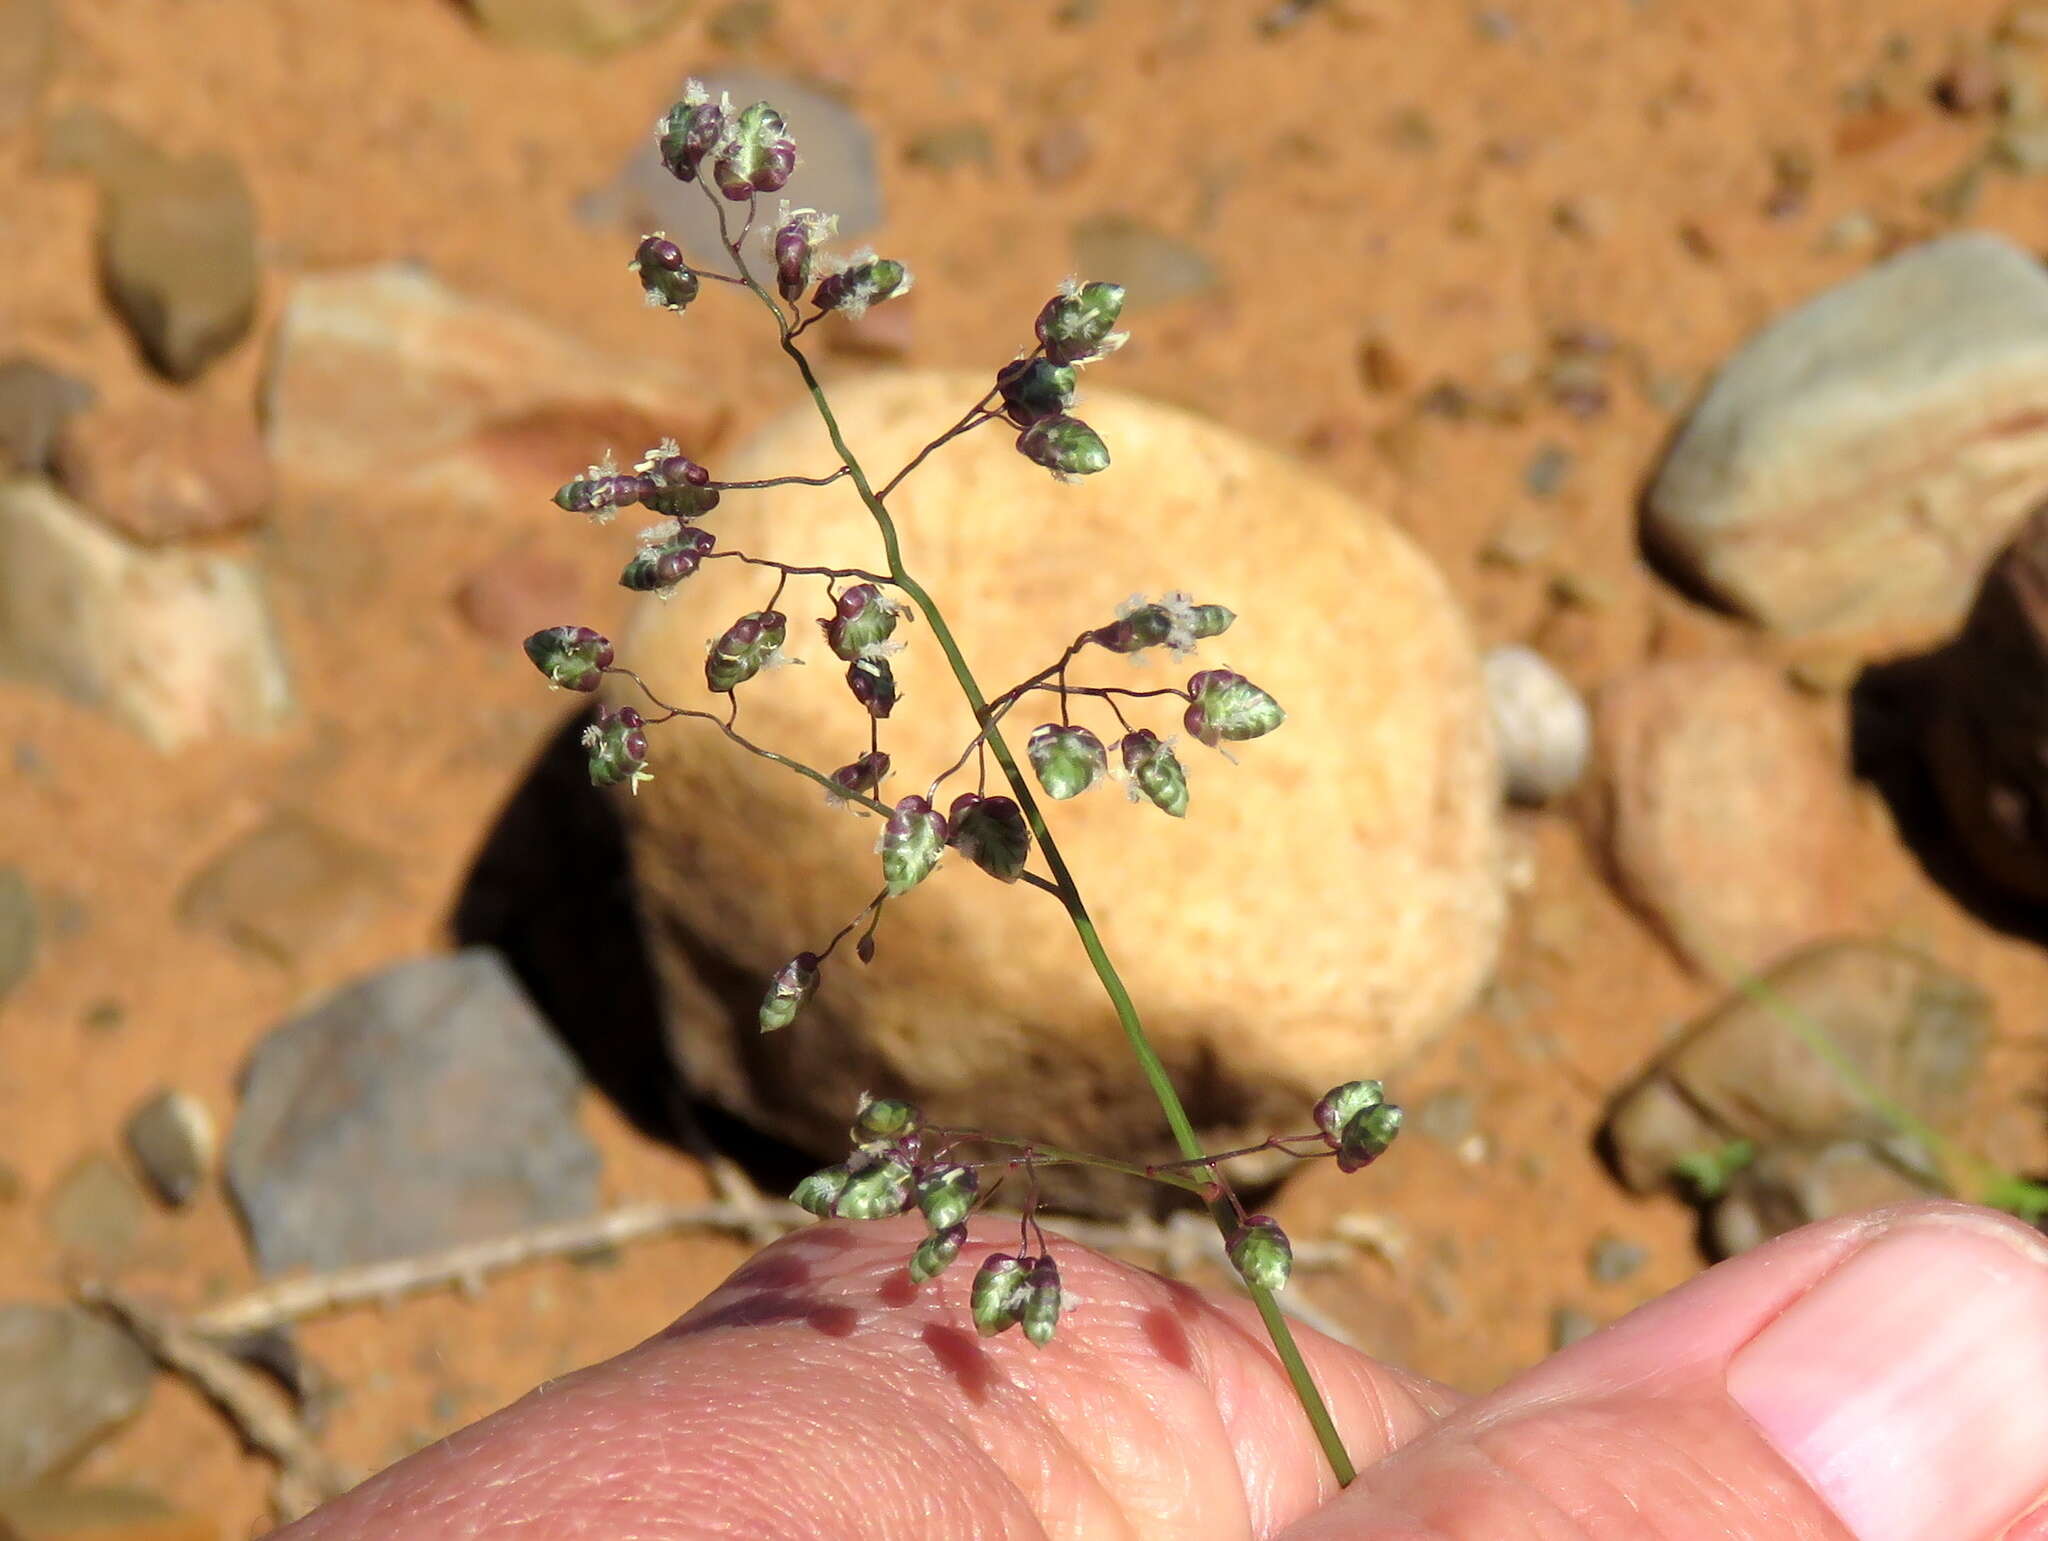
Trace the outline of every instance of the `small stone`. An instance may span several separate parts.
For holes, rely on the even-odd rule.
[[[1552,1352],[1560,1351],[1598,1331],[1600,1326],[1598,1319],[1582,1309],[1568,1304],[1559,1304],[1553,1308],[1550,1320],[1550,1339]]]
[[[1086,168],[1093,156],[1092,142],[1086,129],[1080,122],[1068,119],[1057,122],[1033,138],[1024,149],[1025,163],[1039,180],[1049,186],[1060,186],[1069,182]]]
[[[1126,288],[1126,309],[1167,304],[1214,290],[1219,280],[1212,260],[1195,246],[1168,235],[1140,219],[1119,212],[1087,217],[1073,227],[1073,252],[1076,269],[1087,277],[1118,283]]]
[[[948,173],[969,165],[986,170],[993,165],[995,156],[993,139],[986,124],[971,121],[940,126],[915,133],[905,142],[904,157],[911,166]]]
[[[1469,1091],[1461,1087],[1450,1087],[1429,1095],[1415,1110],[1415,1127],[1421,1132],[1447,1145],[1456,1146],[1473,1132],[1477,1111],[1476,1100]]]
[[[1674,441],[1647,498],[1647,537],[1734,610],[1781,633],[1878,633],[1889,648],[1945,637],[1959,621],[1992,556],[2048,487],[2048,278],[2033,255],[1989,233],[1945,237],[1890,259],[1774,322],[1725,365]]]
[[[479,25],[497,40],[519,46],[527,46],[592,57],[606,54],[658,35],[682,14],[688,0],[469,0]]]
[[[1989,51],[1981,48],[1962,48],[1934,81],[1931,93],[1934,100],[1944,111],[1957,116],[1975,116],[1989,111],[1998,104],[2002,91],[2002,73]]]
[[[9,1541],[220,1541],[221,1531],[213,1520],[178,1509],[154,1493],[134,1487],[38,1487],[0,1495],[0,1536]]]
[[[1480,550],[1480,559],[1488,564],[1517,572],[1529,570],[1542,560],[1556,544],[1556,528],[1549,518],[1539,511],[1530,509],[1516,509],[1503,516]]]
[[[1433,122],[1427,113],[1419,107],[1412,105],[1395,110],[1387,121],[1386,133],[1390,144],[1395,150],[1409,153],[1426,154],[1437,149],[1438,135]]]
[[[17,474],[40,474],[49,468],[58,433],[66,420],[92,403],[96,395],[92,387],[27,356],[16,356],[0,363],[0,477]],[[5,29],[4,10],[7,0],[0,0],[0,29]]]
[[[1940,1132],[1959,1133],[1991,1034],[1991,1002],[1974,983],[1911,950],[1888,943],[1850,939],[1827,942],[1796,953],[1760,975],[1762,994],[1730,993],[1690,1026],[1617,1101],[1608,1126],[1620,1175],[1631,1189],[1645,1193],[1673,1182],[1681,1162],[1746,1141],[1763,1151],[1787,1145],[1817,1146],[1845,1140],[1882,1141],[1894,1135],[1890,1124],[1808,1039],[1816,1030],[1867,1084]]]
[[[248,1062],[243,1102],[228,1144],[227,1173],[263,1271],[339,1267],[420,1253],[587,1215],[598,1201],[599,1157],[576,1120],[581,1073],[495,951],[474,946],[456,954],[401,964],[348,986],[266,1036]]]
[[[1571,452],[1563,446],[1555,443],[1546,443],[1540,446],[1523,468],[1522,483],[1530,495],[1539,498],[1549,498],[1556,495],[1570,475],[1574,462]]]
[[[20,868],[0,866],[0,1003],[33,972],[37,958],[40,928],[37,904],[32,890]]]
[[[1995,35],[2001,40],[2032,48],[2048,48],[2048,5],[2036,0],[2020,0],[2008,9],[1998,25]]]
[[[58,54],[58,18],[56,0],[0,0],[0,137],[20,130],[31,120],[56,69]]]
[[[64,426],[53,447],[56,476],[76,502],[128,539],[150,547],[188,538],[209,537],[254,526],[268,512],[272,494],[271,469],[253,413],[223,409],[192,397],[167,393],[126,407],[110,404],[75,415]]]
[[[1367,337],[1360,346],[1359,355],[1360,376],[1368,391],[1377,395],[1393,394],[1406,389],[1411,382],[1412,371],[1385,337],[1375,334]]]
[[[714,99],[726,92],[738,107],[767,99],[784,115],[790,135],[799,146],[799,165],[787,192],[793,201],[838,216],[838,232],[845,249],[885,223],[885,204],[874,137],[865,123],[842,100],[820,84],[752,69],[719,69],[697,74]],[[629,231],[635,239],[651,230],[663,230],[697,261],[725,263],[715,213],[697,185],[679,183],[662,165],[649,136],[637,142],[614,182],[586,198],[578,208],[584,219]],[[682,95],[680,81],[675,90],[647,111],[649,123]]]
[[[99,257],[108,292],[151,363],[172,381],[189,381],[244,337],[253,319],[259,281],[255,208],[240,166],[223,155],[209,154],[182,161],[156,156],[103,178]]]
[[[732,52],[745,52],[759,45],[773,29],[777,12],[776,0],[730,0],[707,19],[706,34],[713,43]]]
[[[1723,978],[1764,965],[1853,921],[1863,880],[1857,869],[1855,801],[1821,726],[1773,668],[1740,658],[1666,659],[1608,681],[1594,699],[1595,758],[1605,785],[1588,808],[1622,890],[1661,930],[1681,956],[1708,978]]]
[[[281,810],[222,850],[184,886],[176,902],[180,924],[212,934],[285,965],[293,965],[338,946],[358,931],[391,897],[396,888],[392,865],[385,855],[297,811]]]
[[[1553,601],[1564,608],[1595,613],[1612,609],[1618,601],[1619,593],[1614,583],[1599,575],[1574,568],[1566,568],[1552,575],[1547,586],[1547,592]]]
[[[262,734],[281,722],[292,704],[286,666],[256,570],[248,561],[207,551],[151,551],[120,539],[51,487],[25,479],[0,484],[0,669],[30,682],[59,690],[84,704],[101,706],[162,750],[229,734]]]
[[[1868,251],[1878,245],[1884,234],[1883,225],[1877,217],[1866,209],[1852,209],[1839,216],[1822,230],[1818,243],[1819,249],[1828,253]]]
[[[182,1207],[191,1200],[210,1177],[217,1146],[214,1123],[205,1106],[189,1094],[168,1088],[143,1103],[130,1117],[124,1129],[125,1140],[140,1169],[160,1198],[173,1207]]]
[[[0,1306],[0,1492],[29,1486],[69,1465],[140,1411],[154,1379],[155,1363],[126,1333],[99,1317],[72,1307],[14,1304]]]
[[[561,616],[579,612],[585,590],[581,570],[565,561],[524,550],[510,550],[482,566],[464,580],[455,595],[456,608],[469,628],[483,639],[496,644],[513,644],[558,621]]]
[[[1511,645],[1488,649],[1482,662],[1507,796],[1515,802],[1539,806],[1563,795],[1577,783],[1587,764],[1591,746],[1591,715],[1582,697],[1545,657],[1531,648]]]
[[[1587,1255],[1588,1276],[1596,1283],[1607,1285],[1623,1282],[1637,1273],[1649,1259],[1648,1249],[1638,1242],[1612,1235],[1603,1235],[1594,1242]]]
[[[1599,198],[1568,197],[1553,204],[1550,215],[1552,227],[1560,234],[1591,244],[1596,243],[1606,235],[1612,222],[1610,208]]]

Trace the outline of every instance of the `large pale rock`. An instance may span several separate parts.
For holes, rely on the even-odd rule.
[[[1945,635],[1962,616],[1985,565],[2048,486],[2048,275],[2031,255],[1993,234],[1953,235],[1901,254],[1785,315],[1749,342],[1723,369],[1676,439],[1648,496],[1648,536],[1739,612],[1782,633],[1866,634],[1889,647]]]
[[[1212,1131],[1298,1126],[1309,1101],[1335,1081],[1392,1068],[1469,999],[1492,967],[1503,903],[1497,860],[1498,779],[1475,646],[1438,573],[1390,523],[1289,462],[1181,411],[1102,390],[1085,408],[1117,458],[1108,473],[1063,487],[1014,452],[1009,431],[985,428],[937,453],[894,497],[908,561],[939,599],[991,692],[1042,668],[1132,592],[1182,588],[1240,611],[1237,626],[1194,661],[1139,664],[1092,649],[1076,668],[1075,683],[1178,685],[1193,668],[1234,665],[1269,687],[1292,714],[1277,734],[1241,747],[1239,766],[1185,741],[1193,799],[1183,822],[1101,786],[1048,814],[1152,1035],[1199,1123]],[[828,806],[815,786],[684,723],[652,734],[654,781],[632,800],[642,909],[670,992],[673,1045],[693,1085],[758,1124],[826,1153],[843,1148],[848,1111],[863,1088],[913,1093],[936,1118],[1023,1131],[1107,1150],[1158,1149],[1163,1124],[1063,912],[1042,892],[1004,888],[959,858],[885,912],[873,965],[835,955],[813,1007],[792,1028],[763,1037],[752,1020],[764,979],[786,958],[824,943],[879,888],[874,820]],[[812,666],[775,672],[744,689],[740,726],[758,742],[831,768],[867,749],[867,728],[811,618],[827,611],[813,579],[786,594],[793,646]],[[649,602],[619,654],[660,689],[701,705],[705,639],[770,597],[762,571],[713,561],[666,605]],[[843,487],[730,495],[712,518],[721,543],[804,563],[869,566],[881,560],[873,524]],[[879,477],[901,464],[987,388],[979,374],[874,377],[834,392],[846,434]],[[973,724],[926,625],[904,625],[903,701],[880,735],[901,770],[891,795],[919,790],[969,742]],[[834,462],[814,415],[797,412],[714,469],[730,479],[820,470]],[[1054,710],[1037,696],[1009,720],[1014,746]],[[1134,720],[1177,731],[1168,704],[1135,702]],[[1113,735],[1110,714],[1081,701],[1077,719]],[[940,797],[974,786],[971,770]]]
[[[291,700],[286,667],[257,571],[248,560],[221,553],[180,550],[153,551],[123,540],[39,479],[22,478],[0,484],[0,668],[104,709],[163,750],[228,733],[262,733],[283,719]]]
[[[272,458],[281,476],[294,486],[374,483],[387,494],[424,489],[491,504],[503,495],[491,472],[510,472],[550,491],[608,445],[629,458],[669,435],[700,455],[722,426],[722,411],[708,405],[699,380],[678,366],[607,356],[517,311],[472,298],[411,264],[388,264],[303,278],[294,287],[278,326],[265,400]]]
[[[1794,948],[1842,927],[1860,878],[1855,861],[1856,809],[1839,759],[1816,720],[1776,672],[1744,658],[1664,660],[1606,683],[1594,701],[1594,736],[1598,783],[1590,800],[1595,830],[1620,888],[1698,971],[1716,978],[1767,965]]]

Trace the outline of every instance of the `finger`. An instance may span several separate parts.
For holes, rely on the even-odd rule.
[[[981,1340],[968,1315],[967,1286],[983,1254],[1017,1241],[1014,1229],[983,1228],[949,1271],[917,1290],[903,1271],[921,1222],[819,1225],[768,1248],[667,1332],[617,1359],[552,1385],[387,1471],[283,1534],[294,1541],[372,1536],[438,1541],[475,1536],[835,1538],[1029,1537],[1266,1538],[1335,1495],[1326,1464],[1248,1302],[1218,1300],[1055,1238],[1068,1306],[1052,1343],[1038,1350],[1016,1333]],[[1355,1460],[1373,1461],[1419,1433],[1453,1402],[1450,1394],[1304,1331],[1301,1344]]]
[[[1853,1538],[1857,1541],[1995,1541],[2048,1496],[2048,1241],[2014,1221],[1962,1205],[1896,1209],[1795,1233],[1721,1266],[1456,1414],[1371,1469],[1335,1504],[1285,1533],[1285,1541],[1479,1540],[1582,1541],[1590,1537]]]

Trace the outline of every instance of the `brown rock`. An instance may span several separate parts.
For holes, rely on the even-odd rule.
[[[1596,696],[1594,734],[1599,785],[1591,817],[1618,884],[1692,966],[1713,978],[1768,965],[1795,947],[1840,928],[1853,914],[1855,807],[1839,759],[1811,713],[1774,670],[1740,658],[1663,660],[1609,682]]]
[[[183,161],[152,155],[139,164],[126,164],[102,179],[100,254],[106,289],[152,364],[173,381],[189,381],[245,336],[253,319],[259,283],[255,208],[241,168],[226,156],[210,154]]]
[[[2048,504],[2037,510],[1989,572],[1959,641],[1941,658],[1939,688],[1930,693],[1932,707],[1925,729],[1927,756],[1953,828],[1979,870],[2001,889],[2033,902],[2048,900]]]
[[[1101,787],[1049,812],[1162,1055],[1212,1132],[1294,1117],[1328,1085],[1399,1059],[1467,1003],[1489,972],[1501,921],[1497,778],[1476,650],[1438,572],[1392,524],[1292,463],[1189,414],[1110,391],[1094,391],[1086,410],[1116,459],[1108,473],[1063,487],[1017,455],[1006,431],[971,433],[934,458],[893,497],[910,564],[934,590],[992,690],[1041,666],[1134,590],[1188,589],[1240,611],[1235,629],[1187,663],[1088,657],[1089,678],[1156,686],[1229,661],[1274,691],[1293,719],[1231,764],[1184,741],[1193,799],[1183,822]],[[790,1029],[763,1036],[754,1021],[762,985],[783,961],[828,939],[878,887],[874,821],[832,808],[808,781],[687,735],[651,734],[654,780],[624,804],[634,823],[641,908],[670,993],[670,1035],[692,1087],[823,1155],[843,1153],[847,1112],[863,1089],[912,1094],[940,1120],[1022,1129],[1102,1150],[1156,1149],[1160,1119],[1059,907],[994,882],[958,859],[885,914],[872,967],[836,956],[811,1009]],[[790,588],[792,649],[815,666],[777,671],[745,688],[744,730],[808,762],[832,767],[866,744],[866,727],[808,617],[825,611],[816,586]],[[666,605],[648,603],[618,652],[659,690],[699,701],[706,634],[766,598],[765,584],[711,563]],[[980,375],[915,372],[838,386],[833,403],[847,435],[879,467],[899,464],[986,388]],[[971,721],[925,625],[904,625],[903,704],[882,729],[906,792],[943,768],[972,736]],[[719,509],[721,547],[773,544],[828,565],[872,560],[873,528],[838,500],[769,490]],[[782,419],[724,464],[732,477],[758,477],[815,461],[819,425],[805,412]],[[1011,720],[1018,743],[1048,710],[1035,704]],[[1269,558],[1245,562],[1240,532],[1252,526]],[[1166,732],[1178,721],[1140,705],[1139,717]],[[1374,667],[1331,668],[1331,649]],[[702,981],[733,981],[721,1000]]]
[[[1917,1178],[1865,1141],[1842,1141],[1818,1147],[1780,1146],[1767,1150],[1735,1176],[1729,1191],[1714,1204],[1707,1233],[1717,1256],[1732,1256],[1803,1225],[1885,1205],[1928,1199],[1939,1192],[1937,1184]]]
[[[384,855],[302,814],[284,809],[222,851],[186,884],[176,905],[181,924],[218,935],[287,965],[341,944],[391,896],[395,879]]]
[[[146,546],[220,534],[254,525],[267,513],[273,489],[269,463],[253,416],[168,392],[125,406],[106,405],[68,419],[53,449],[57,477],[80,504],[127,537]]]
[[[67,376],[32,358],[17,356],[0,363],[0,474],[39,474],[48,469],[58,434],[65,421],[91,404],[96,394],[90,385]]]
[[[139,1488],[106,1486],[69,1488],[41,1487],[0,1495],[0,1536],[26,1541],[220,1541],[220,1528],[212,1521],[178,1509],[154,1494]]]
[[[1608,1126],[1621,1176],[1637,1192],[1669,1183],[1681,1159],[1717,1151],[1737,1139],[1764,1148],[1823,1145],[1842,1140],[1885,1141],[1898,1133],[1813,1041],[1827,1043],[1863,1082],[1939,1130],[1953,1131],[1965,1110],[1991,1030],[1991,1002],[1971,981],[1910,950],[1885,942],[1839,939],[1800,952],[1762,975],[1756,991],[1731,993],[1684,1033],[1617,1102]]]
[[[628,458],[671,435],[699,459],[723,429],[724,410],[707,404],[697,375],[665,363],[637,362],[592,350],[520,313],[473,299],[413,267],[395,264],[308,277],[296,284],[277,329],[264,412],[277,474],[297,486],[378,488],[427,492],[496,508],[513,484],[522,495],[548,496],[578,465],[611,447]]]

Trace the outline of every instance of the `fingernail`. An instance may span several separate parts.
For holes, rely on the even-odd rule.
[[[1974,1541],[1995,1536],[2048,1493],[2048,1251],[1965,1216],[1909,1224],[1874,1241],[1826,1277],[1738,1353],[1727,1376],[1729,1393],[1861,1541]]]

